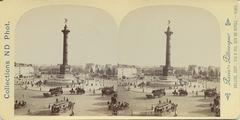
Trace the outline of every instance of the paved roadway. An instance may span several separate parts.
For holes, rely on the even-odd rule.
[[[177,112],[178,116],[191,117],[203,117],[214,116],[214,114],[210,112],[210,107],[209,105],[213,98],[210,98],[204,99],[203,95],[196,96],[195,94],[188,94],[190,95],[185,97],[183,96],[174,96],[169,93],[168,92],[166,96],[159,98],[151,99],[147,99],[146,97],[146,93],[139,92],[133,91],[127,91],[127,89],[123,87],[118,87],[118,100],[121,101],[125,101],[129,102],[130,106],[129,109],[122,111],[119,112],[120,115],[142,115],[146,113],[147,112],[151,112],[151,106],[156,104],[160,101],[158,100],[165,101],[166,101],[166,99],[170,100],[174,103],[178,104],[178,107]],[[166,116],[173,116],[173,113],[169,114],[166,114]]]
[[[55,97],[51,97],[47,98],[43,97],[43,92],[38,90],[25,90],[19,86],[15,86],[15,100],[24,100],[28,102],[26,108],[20,109],[15,110],[15,115],[51,115],[47,105],[54,102],[57,97],[60,101],[65,97],[71,101],[75,102],[74,110],[75,116],[105,116],[112,115],[111,111],[107,110],[107,103],[110,99],[110,96],[101,96],[101,91],[96,91],[96,94],[91,93],[93,92],[88,91],[83,95],[69,95],[69,91],[65,91],[63,95]],[[119,115],[143,115],[143,113],[151,111],[151,106],[158,103],[159,100],[164,101],[168,99],[177,104],[178,104],[178,108],[177,112],[178,116],[191,117],[203,117],[214,116],[214,113],[211,113],[209,104],[212,102],[212,98],[204,99],[203,95],[199,92],[199,96],[190,93],[189,96],[183,97],[185,96],[175,96],[171,95],[171,92],[168,92],[166,96],[160,98],[150,99],[146,99],[146,93],[134,91],[127,91],[126,88],[119,86],[117,90],[118,90],[118,101],[125,101],[131,104],[128,110],[119,111]],[[110,86],[112,85],[116,85],[118,81],[106,80],[105,83]],[[172,116],[172,114],[168,114],[165,116]],[[29,108],[31,113],[29,114],[28,113]],[[68,113],[61,115],[69,115]]]
[[[75,102],[74,109],[74,115],[77,116],[102,116],[111,115],[112,113],[113,112],[107,110],[107,101],[111,100],[110,99],[110,96],[101,96],[101,91],[97,89],[95,94],[92,93],[94,92],[86,91],[86,94],[80,95],[70,95],[69,91],[64,91],[63,95],[45,98],[44,96],[43,98],[43,91],[28,89],[30,90],[25,90],[19,86],[15,86],[15,100],[23,100],[27,101],[27,106],[24,108],[15,110],[15,114],[18,115],[40,115],[38,116],[45,115],[51,115],[50,109],[48,108],[49,104],[53,103],[56,99],[61,100],[63,100],[64,97],[69,99],[70,101]],[[109,86],[116,85],[116,81],[108,80],[105,81],[106,86]],[[68,115],[71,113],[69,112],[65,113],[60,115]],[[29,108],[31,113],[29,114],[28,112]]]

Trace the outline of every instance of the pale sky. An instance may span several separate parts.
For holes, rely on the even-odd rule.
[[[119,59],[124,63],[134,64],[157,65],[165,65],[166,38],[166,34],[164,32],[167,30],[168,20],[172,20],[170,26],[173,33],[171,37],[171,60],[172,66],[186,66],[190,64],[207,66],[212,65],[219,66],[220,62],[220,32],[217,21],[212,15],[207,12],[200,9],[184,7],[161,7],[147,7],[138,9],[128,14],[125,18],[121,23],[120,28],[120,35],[119,46],[121,45],[122,48],[118,55],[122,58]]]
[[[166,36],[164,32],[166,32],[168,20],[171,20],[171,29],[173,33],[171,37],[171,60],[172,66],[185,66],[191,64],[202,65],[206,66],[211,65],[219,66],[220,62],[220,35],[218,23],[212,15],[201,9],[182,7],[158,7],[147,7],[138,9],[129,13],[122,21],[119,27],[117,25],[111,15],[104,11],[95,8],[85,7],[74,7],[53,6],[49,7],[46,7],[34,9],[24,15],[19,22],[17,26],[16,55],[16,62],[38,64],[62,64],[62,58],[63,36],[61,31],[64,26],[64,18],[68,18],[68,25],[71,32],[69,33],[68,46],[68,61],[70,65],[77,65],[91,62],[101,64],[114,64],[118,63],[140,65],[156,66],[165,64],[165,56]]]
[[[117,59],[116,56],[116,46],[117,26],[115,22],[111,16],[104,11],[94,8],[87,7],[61,6],[50,6],[52,7],[37,8],[25,14],[17,26],[16,54],[16,61],[20,62],[38,64],[62,64],[63,37],[63,33],[61,31],[64,27],[64,18],[68,19],[68,24],[70,32],[68,35],[68,64],[73,65],[77,65],[91,62],[95,63],[106,64],[104,63],[116,64]]]

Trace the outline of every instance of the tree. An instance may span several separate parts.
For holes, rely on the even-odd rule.
[[[209,76],[210,78],[214,78],[215,73],[214,72],[212,68],[209,72]]]
[[[96,73],[99,73],[100,72],[99,68],[96,68]]]
[[[107,75],[111,76],[112,75],[112,71],[111,68],[107,68],[106,72],[106,76]]]
[[[104,70],[102,69],[98,71],[100,72],[99,73],[103,75],[104,74]]]
[[[93,68],[91,66],[90,71],[90,73],[93,73]]]
[[[196,74],[195,68],[193,71],[193,76],[197,75]]]
[[[117,75],[117,69],[115,68],[112,69],[112,74],[113,76]]]

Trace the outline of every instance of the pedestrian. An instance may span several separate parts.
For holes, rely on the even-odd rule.
[[[159,104],[161,104],[161,100],[159,100]]]
[[[74,116],[74,112],[73,109],[70,115],[70,116]]]
[[[31,114],[31,112],[29,108],[28,110],[28,114]]]

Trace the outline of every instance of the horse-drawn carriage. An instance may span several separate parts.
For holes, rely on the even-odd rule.
[[[85,90],[81,88],[77,87],[74,91],[73,87],[70,91],[69,90],[70,94],[84,94],[85,92]]]
[[[51,93],[43,93],[43,96],[46,97],[52,97]]]
[[[62,87],[58,87],[54,88],[50,88],[48,93],[43,93],[44,97],[52,97],[53,95],[58,96],[61,94],[63,94],[63,92]]]
[[[112,110],[113,114],[113,115],[117,115],[117,114],[119,110],[123,110],[129,108],[129,103],[125,102],[118,102],[117,100],[117,96],[115,94],[111,97],[111,101],[106,103],[108,104],[108,110]]]
[[[152,90],[152,93],[148,94],[146,94],[146,96],[148,99],[155,98],[157,95],[158,98],[166,95],[165,89],[159,89],[155,90]]]
[[[143,82],[142,82],[137,85],[137,86],[141,88],[142,88],[147,85]]]
[[[153,111],[155,115],[160,116],[162,116],[163,113],[168,113],[176,111],[178,105],[170,102],[165,102],[157,104],[154,108],[153,106]]]
[[[207,97],[213,97],[217,95],[217,93],[216,88],[212,89],[208,89],[204,90],[204,96]]]
[[[111,95],[116,93],[114,90],[114,86],[110,87],[106,87],[102,88],[101,93],[102,91],[102,96],[105,95]]]
[[[64,113],[65,112],[73,109],[75,103],[70,101],[57,101],[59,102],[55,102],[51,107],[51,113],[53,114],[57,114]]]
[[[27,102],[22,100],[23,101],[18,101],[16,100],[14,104],[14,109],[18,109],[23,108],[26,106]]]
[[[172,92],[173,95],[186,96],[188,95],[188,92],[185,90],[181,89],[177,90],[179,91],[175,90]]]
[[[40,86],[44,83],[40,80],[36,82],[35,84],[36,86]]]
[[[128,108],[129,107],[129,103],[125,102],[115,102],[117,103],[108,102],[108,109],[110,110],[114,110],[114,109],[118,110],[122,110]]]
[[[213,101],[213,103],[210,103],[211,111],[211,112],[215,112],[215,113],[216,116],[220,116],[220,96],[219,95],[215,97]]]

